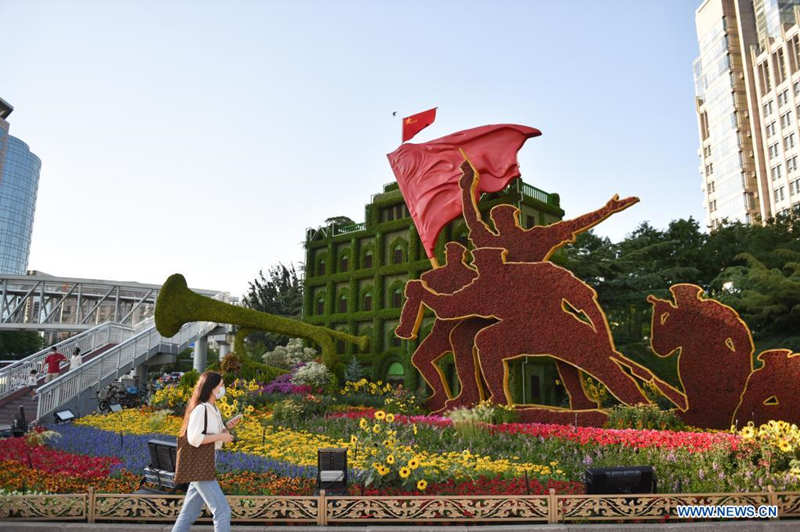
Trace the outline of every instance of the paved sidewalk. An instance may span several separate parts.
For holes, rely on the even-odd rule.
[[[336,526],[233,526],[231,531],[238,532],[427,532],[546,532],[609,532],[617,530],[625,532],[651,532],[655,530],[678,532],[713,532],[719,530],[723,532],[792,532],[800,530],[800,520],[765,520],[763,521],[742,521],[658,524],[612,524],[492,525],[480,526],[476,525],[450,526],[411,525],[407,526],[394,525]],[[11,523],[0,523],[0,531],[5,532],[106,532],[170,532],[173,524],[149,525],[94,523],[19,522]],[[192,532],[213,532],[213,527],[208,525],[198,525],[191,528]]]

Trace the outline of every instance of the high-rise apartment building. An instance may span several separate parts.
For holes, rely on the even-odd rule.
[[[764,140],[765,163],[764,172],[764,196],[761,201],[772,216],[788,213],[793,210],[800,210],[800,171],[797,166],[800,159],[800,130],[797,125],[800,114],[800,25],[800,8],[794,7],[790,24],[782,15],[779,34],[764,41],[763,47],[750,49],[752,60],[756,67],[755,93],[762,113],[761,135]]]
[[[37,156],[32,153],[26,143],[15,137],[9,135],[9,124],[6,120],[13,110],[12,106],[0,98],[0,273],[13,274],[25,274],[29,256],[41,161]]]
[[[800,204],[800,194],[790,200],[789,167],[794,177],[798,161],[791,150],[798,140],[797,110],[794,106],[794,84],[798,61],[791,56],[789,27],[795,27],[796,7],[800,0],[705,0],[695,12],[700,55],[693,63],[700,148],[698,152],[707,225],[713,230],[723,221],[761,222]],[[776,204],[782,193],[785,199]]]

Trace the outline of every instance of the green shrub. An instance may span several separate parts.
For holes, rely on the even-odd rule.
[[[208,365],[207,369],[210,371],[217,371],[222,373],[225,384],[229,386],[235,379],[252,380],[265,384],[270,382],[280,375],[289,372],[283,369],[269,366],[262,363],[246,358],[242,359],[233,353],[230,353],[224,358],[222,363],[213,363]]]
[[[199,378],[199,373],[193,369],[184,373],[180,380],[180,386],[188,388],[193,389]]]
[[[643,429],[666,430],[680,431],[685,429],[686,427],[682,420],[678,417],[676,410],[661,410],[655,405],[637,405],[633,406],[623,405],[619,405],[609,409],[608,420],[605,425],[607,428],[624,429]]]

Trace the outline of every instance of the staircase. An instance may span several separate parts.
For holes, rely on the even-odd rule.
[[[24,407],[25,418],[28,423],[35,418],[38,407],[38,397],[33,392],[40,386],[45,385],[45,377],[40,377],[37,382],[37,386],[26,386],[15,391],[0,400],[0,425],[13,425],[13,421],[18,415],[20,406]],[[107,344],[82,356],[82,363],[86,363],[117,345],[115,344]],[[69,371],[68,364],[62,364],[62,372]]]
[[[111,346],[77,368],[60,375],[57,379],[39,386],[36,390],[38,401],[35,412],[30,418],[40,421],[60,410],[69,408],[79,416],[92,411],[96,406],[95,389],[103,387],[131,370],[144,364],[159,353],[177,354],[197,338],[207,335],[219,326],[215,323],[207,322],[191,322],[183,326],[177,334],[169,338],[162,337],[153,324],[141,329],[133,335],[116,345]]]

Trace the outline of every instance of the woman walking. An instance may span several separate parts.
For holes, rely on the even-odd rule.
[[[213,513],[214,532],[228,532],[230,528],[231,508],[215,477],[214,455],[216,450],[221,448],[224,443],[230,443],[234,440],[228,429],[233,428],[242,418],[237,417],[224,424],[220,412],[215,404],[217,399],[221,399],[225,393],[224,383],[220,374],[213,372],[205,372],[200,376],[187,405],[178,441],[178,457],[176,471],[176,483],[182,482],[179,478],[190,480],[189,487],[179,515],[172,530],[174,532],[186,532],[202,512],[204,502]]]

